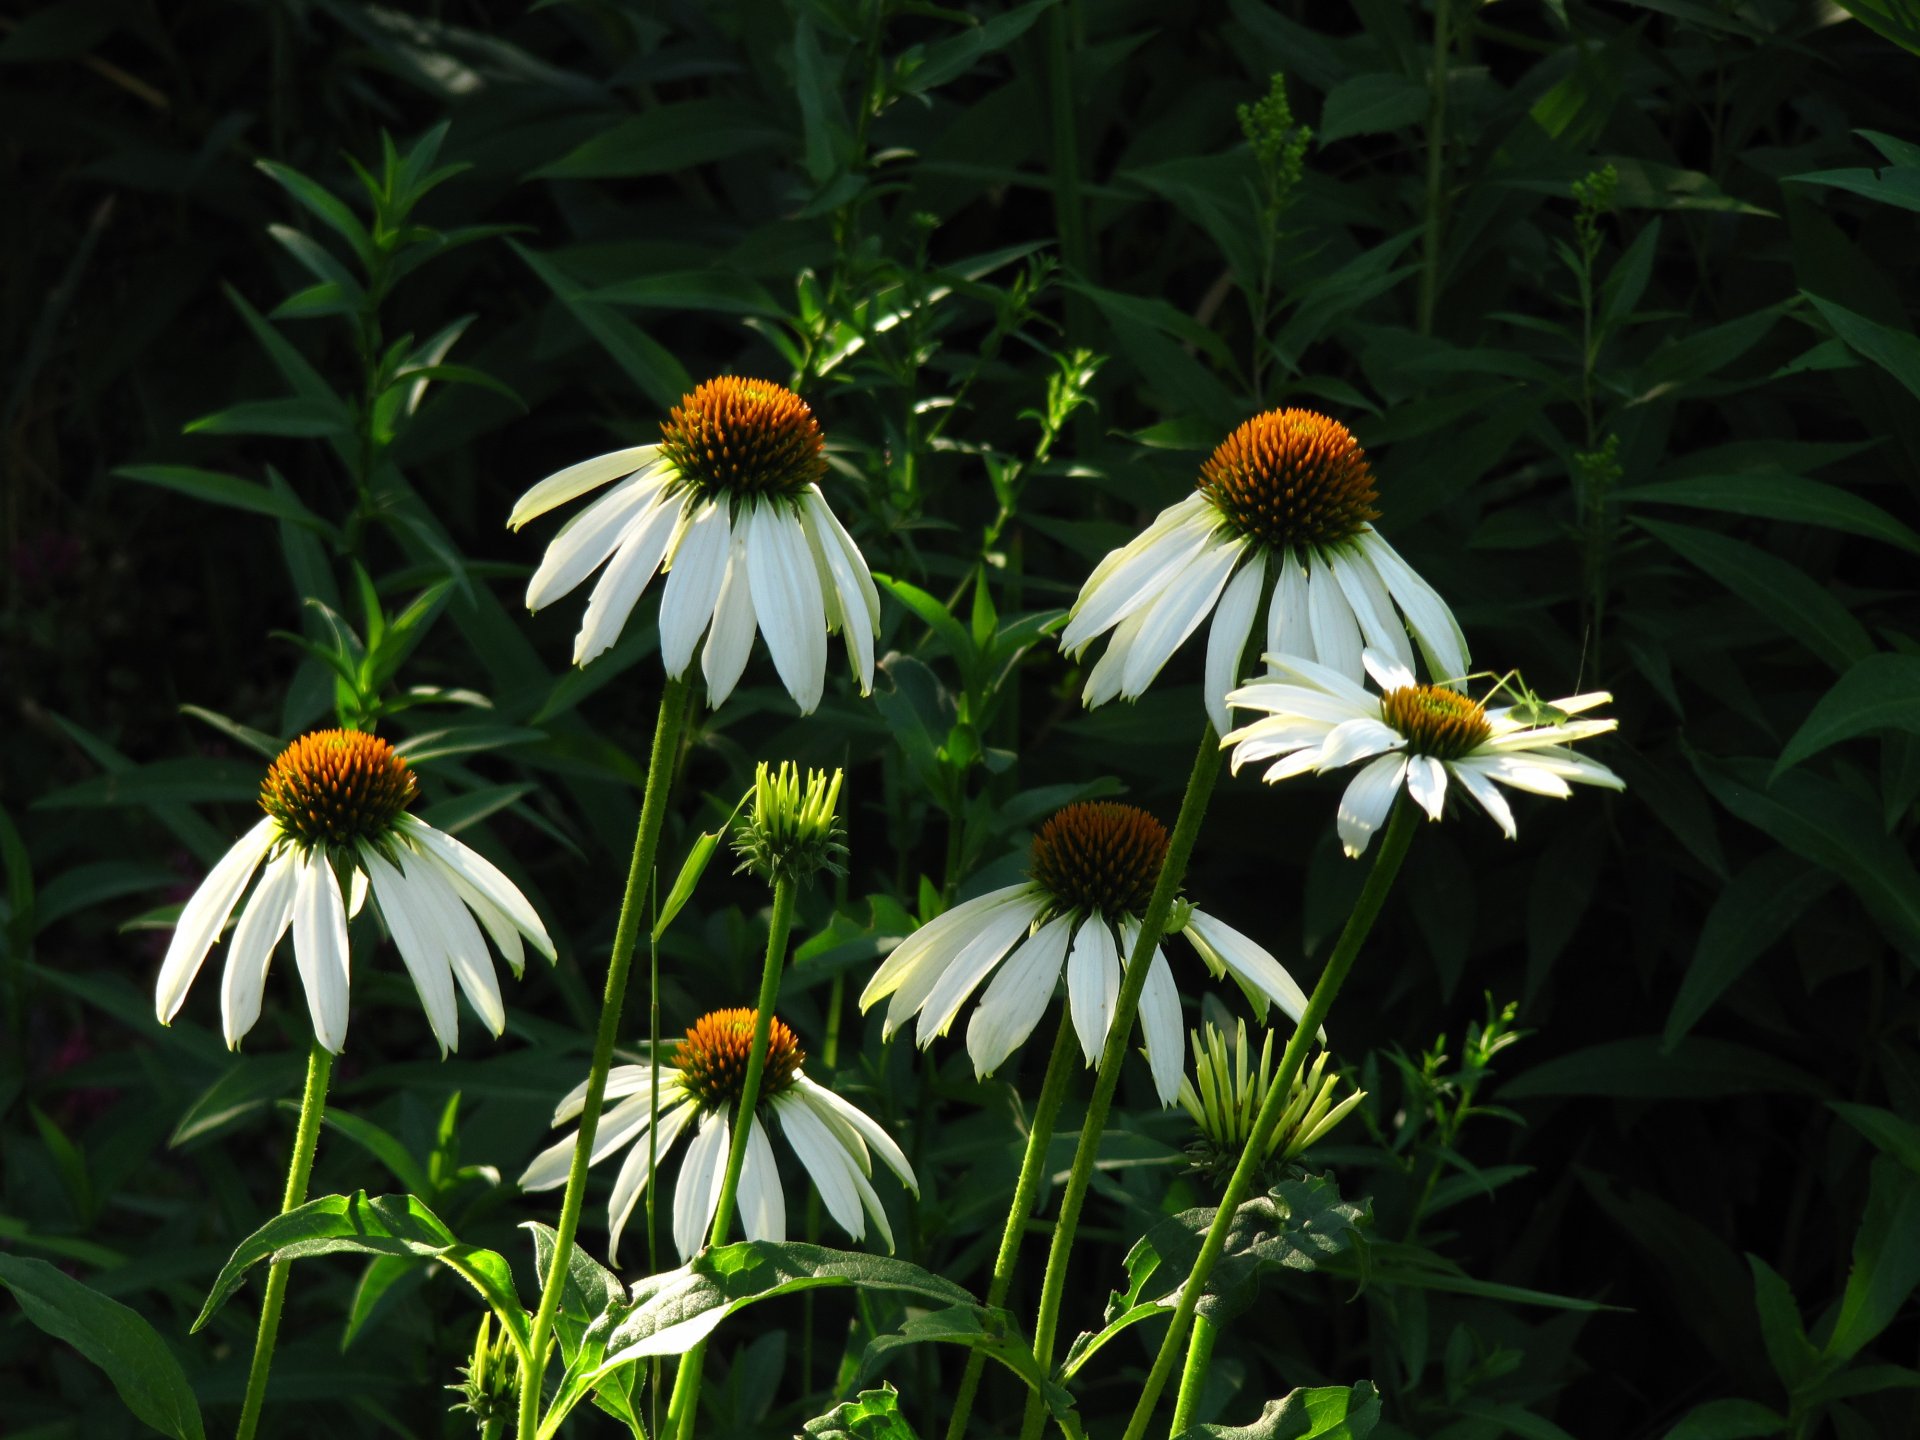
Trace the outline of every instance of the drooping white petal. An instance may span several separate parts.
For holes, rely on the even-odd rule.
[[[401,857],[410,898],[423,903],[439,933],[440,941],[463,994],[491,1033],[497,1036],[504,1032],[505,1010],[492,960],[478,926],[460,900],[448,876],[432,853],[415,851]]]
[[[653,477],[637,477],[621,484],[570,519],[552,539],[527,587],[526,608],[535,611],[573,591],[612,554],[631,522],[662,498],[660,481]]]
[[[573,663],[583,667],[614,644],[638,600],[655,575],[691,496],[666,497],[633,520],[622,533],[616,548],[594,588],[575,640]]]
[[[1264,583],[1266,564],[1264,552],[1256,548],[1247,562],[1234,575],[1219,599],[1210,628],[1203,683],[1207,712],[1217,734],[1225,735],[1232,726],[1225,697],[1239,679],[1239,670]]]
[[[1100,635],[1154,599],[1200,550],[1220,523],[1220,517],[1197,492],[1167,510],[1142,534],[1104,559],[1083,586],[1060,637],[1063,652],[1073,656]]]
[[[259,821],[228,850],[184,906],[158,975],[155,998],[156,1014],[162,1024],[170,1022],[179,1009],[192,982],[254,872],[282,832],[270,816]]]
[[[718,1206],[730,1142],[730,1127],[726,1110],[714,1110],[703,1117],[683,1161],[675,1186],[673,1205],[673,1232],[676,1248],[683,1261],[690,1259],[706,1242]]]
[[[826,658],[826,619],[819,578],[798,518],[788,504],[777,502],[755,505],[748,520],[748,570],[754,606],[778,675],[804,715],[816,709],[823,693]]]
[[[1378,699],[1367,691],[1358,669],[1351,675],[1334,669],[1323,663],[1299,657],[1283,655],[1268,655],[1268,660],[1273,674],[1279,679],[1343,702],[1350,707],[1349,713],[1378,713]]]
[[[1295,550],[1289,546],[1281,559],[1274,592],[1268,610],[1266,651],[1271,655],[1287,655],[1310,661],[1317,660],[1310,620],[1307,576]]]
[[[1400,733],[1376,718],[1363,717],[1342,722],[1331,730],[1323,743],[1316,768],[1322,771],[1333,769],[1382,752],[1403,748],[1408,742]]]
[[[1147,618],[1130,649],[1122,677],[1122,694],[1134,699],[1144,692],[1174,652],[1198,627],[1214,606],[1230,574],[1247,547],[1245,541],[1221,540],[1211,543],[1182,572],[1147,611]]]
[[[1145,1048],[1156,1091],[1163,1107],[1172,1105],[1177,1097],[1184,1057],[1180,1000],[1179,993],[1163,951],[1156,945],[1139,1003],[1139,1014]]]
[[[1390,657],[1393,662],[1410,673],[1413,667],[1413,646],[1394,607],[1388,590],[1368,557],[1365,546],[1339,546],[1328,553],[1330,565],[1361,629],[1366,646]]]
[[[1184,933],[1212,970],[1230,973],[1255,999],[1264,1015],[1264,1004],[1258,997],[1271,1001],[1297,1023],[1306,1013],[1308,996],[1275,957],[1256,942],[1221,919],[1195,909]],[[1324,1027],[1320,1032],[1321,1041],[1325,1040]]]
[[[223,1034],[229,1049],[237,1049],[240,1041],[258,1019],[271,953],[291,925],[296,864],[296,854],[291,847],[265,865],[261,879],[235,927],[223,976],[222,999]]]
[[[609,1101],[631,1095],[651,1092],[651,1067],[643,1063],[613,1066],[610,1070],[603,1100]],[[560,1101],[550,1122],[557,1127],[583,1112],[588,1080],[582,1080]],[[679,1092],[681,1085],[679,1070],[663,1060],[658,1070],[663,1108]]]
[[[409,885],[402,874],[371,848],[364,856],[376,902],[413,982],[443,1056],[457,1049],[457,1004],[444,938],[439,932],[435,912],[416,888]]]
[[[617,1266],[619,1245],[624,1229],[648,1183],[649,1146],[646,1142],[646,1127],[643,1119],[640,1130],[617,1174],[609,1203],[609,1262]],[[657,1140],[652,1148],[656,1162],[663,1164],[686,1125],[698,1114],[698,1105],[689,1099],[670,1110],[664,1108],[664,1097]],[[551,1183],[560,1184],[567,1177],[564,1164],[559,1179]],[[642,1101],[643,1118],[646,1102]]]
[[[1398,689],[1412,687],[1417,683],[1411,667],[1391,655],[1369,646],[1363,653],[1362,662],[1366,672],[1384,694]]]
[[[699,508],[673,557],[663,592],[659,623],[662,660],[667,674],[676,680],[684,674],[703,633],[711,620],[724,578],[731,545],[731,526],[728,504],[708,501]]]
[[[830,1129],[796,1092],[789,1092],[773,1099],[774,1110],[790,1145],[836,1223],[856,1240],[865,1233],[861,1197],[854,1183],[858,1171],[851,1157],[835,1139]]]
[[[1446,772],[1440,761],[1430,756],[1416,755],[1409,757],[1406,778],[1407,790],[1412,799],[1436,821],[1442,817],[1446,788]]]
[[[296,963],[306,993],[316,1039],[323,1047],[336,1054],[343,1048],[348,1021],[349,971],[349,945],[343,899],[335,873],[323,853],[311,852],[300,857],[296,879],[292,928]]]
[[[810,488],[802,496],[803,518],[811,547],[825,567],[831,580],[831,594],[836,597],[845,640],[854,674],[863,695],[871,694],[878,609],[877,591],[863,557],[840,526],[816,488]]]
[[[1509,840],[1516,839],[1517,832],[1511,809],[1495,784],[1484,774],[1459,762],[1449,762],[1448,767],[1452,774],[1495,822]]]
[[[1096,588],[1100,588],[1119,567],[1152,546],[1164,536],[1199,518],[1206,518],[1209,525],[1217,523],[1217,512],[1204,494],[1194,490],[1172,505],[1164,508],[1146,528],[1122,546],[1106,553],[1091,572],[1072,608],[1075,615],[1081,611]]]
[[[1363,674],[1361,633],[1352,609],[1329,564],[1320,558],[1308,574],[1308,617],[1319,664],[1357,681]]]
[[[733,520],[731,547],[712,622],[702,654],[702,671],[707,684],[709,707],[717,709],[730,694],[745,669],[757,623],[748,571],[747,524],[744,515]]]
[[[1096,913],[1085,918],[1075,936],[1067,965],[1068,998],[1073,1022],[1087,1066],[1096,1065],[1110,1027],[1121,982],[1120,964],[1115,936],[1105,919]]]
[[[819,523],[821,538],[830,537],[836,541],[855,579],[858,592],[872,626],[877,629],[880,617],[880,608],[878,592],[862,552],[834,513],[817,486],[811,485],[802,493],[802,503]],[[846,607],[850,616],[855,608],[850,599]]]
[[[1062,971],[1073,926],[1071,914],[1055,916],[1021,944],[993,977],[975,1010],[967,1028],[966,1045],[977,1076],[983,1078],[993,1073],[1015,1049],[1025,1042],[1042,1017]]]
[[[886,957],[862,991],[859,1002],[862,1012],[898,989],[908,975],[921,969],[923,964],[932,963],[935,969],[943,970],[951,957],[960,951],[991,913],[1011,903],[1026,902],[1030,913],[1039,904],[1037,889],[1028,881],[994,890],[964,902],[932,919],[901,941]],[[910,1010],[919,1008],[917,1000]]]
[[[1083,688],[1082,702],[1085,707],[1091,709],[1106,703],[1120,694],[1129,655],[1151,613],[1149,607],[1137,609],[1122,620],[1114,631],[1103,653],[1090,672]]]
[[[537,483],[518,499],[508,519],[508,527],[517,530],[531,519],[617,478],[654,467],[659,462],[659,445],[647,445],[619,450],[588,459],[554,473]]]
[[[918,1193],[917,1180],[910,1164],[898,1145],[877,1122],[842,1097],[801,1073],[795,1072],[796,1091],[804,1097],[817,1113],[834,1117],[849,1127],[872,1148],[910,1191]]]
[[[1364,551],[1407,620],[1407,627],[1420,647],[1435,682],[1460,687],[1469,668],[1468,648],[1463,633],[1449,608],[1433,589],[1378,533],[1370,528],[1356,538],[1356,543]]]
[[[1516,756],[1475,754],[1455,762],[1457,766],[1476,770],[1509,787],[1554,798],[1568,798],[1572,789],[1564,777],[1548,766],[1531,763],[1531,756]]]
[[[487,858],[454,837],[411,815],[403,815],[399,823],[407,838],[431,854],[450,871],[496,906],[539,952],[551,960],[555,957],[554,945],[533,906],[507,876]]]
[[[648,1096],[634,1096],[609,1106],[601,1114],[588,1164],[598,1164],[614,1151],[645,1132],[648,1126],[651,1107]],[[577,1131],[544,1149],[523,1171],[517,1183],[521,1189],[529,1192],[548,1188],[566,1181],[577,1140]]]
[[[755,1117],[748,1117],[748,1136],[737,1193],[737,1203],[742,1229],[748,1240],[782,1242],[786,1239],[785,1199],[775,1159],[764,1128]]]
[[[1404,778],[1407,762],[1404,755],[1390,753],[1371,761],[1358,772],[1343,794],[1337,810],[1337,831],[1347,857],[1356,858],[1366,850],[1372,835],[1385,821]]]
[[[945,1035],[963,1003],[1036,920],[1040,902],[1037,897],[1025,896],[985,916],[973,926],[972,937],[925,990],[924,999],[917,999],[918,984],[905,983],[896,991],[887,1017],[890,1025],[897,1010],[903,1020],[917,1001],[921,1016],[915,1039],[923,1049],[937,1036]]]

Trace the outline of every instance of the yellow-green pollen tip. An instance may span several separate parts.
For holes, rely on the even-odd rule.
[[[1389,691],[1381,698],[1382,720],[1407,739],[1409,751],[1442,760],[1463,758],[1489,738],[1492,732],[1482,705],[1456,692],[1442,687],[1416,684]]]
[[[675,405],[662,425],[661,449],[686,483],[705,497],[796,497],[825,473],[824,438],[808,406],[798,395],[776,382],[724,375],[702,383]]]
[[[384,740],[361,731],[329,729],[309,733],[292,743],[274,761],[262,783],[259,800],[263,810],[302,845],[348,846],[385,837],[417,794],[417,781],[406,761]]]
[[[737,1007],[712,1011],[695,1021],[678,1047],[676,1062],[686,1089],[708,1110],[737,1103],[742,1095],[757,1012],[752,1008]],[[768,1048],[760,1095],[764,1101],[792,1089],[805,1056],[791,1028],[774,1015],[770,1021]]]
[[[1154,816],[1136,806],[1110,802],[1083,802],[1063,808],[1042,825],[1032,842],[1029,875],[1050,894],[1059,912],[1094,911],[1112,920],[1144,914],[1168,847],[1168,831]]]
[[[1377,517],[1377,488],[1363,448],[1342,424],[1311,409],[1287,408],[1259,414],[1236,428],[1202,465],[1197,484],[1234,533],[1276,549],[1328,545],[1351,538]]]

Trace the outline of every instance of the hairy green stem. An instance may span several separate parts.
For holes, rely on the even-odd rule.
[[[1217,1328],[1206,1316],[1195,1314],[1185,1363],[1177,1396],[1171,1435],[1178,1436],[1195,1424],[1195,1413],[1210,1365],[1218,1333]]]
[[[1155,948],[1161,941],[1222,764],[1218,735],[1210,721],[1206,724],[1164,860],[1126,968],[1097,1069],[1095,1081],[1052,1240],[1034,1332],[1034,1353],[1043,1374],[1050,1366],[1070,1255],[1107,1116],[1130,1045],[1132,1028]],[[1038,1391],[1030,1393],[1022,1429],[1023,1440],[1037,1440],[1045,1421],[1044,1400]]]
[[[1038,1100],[1030,1122],[1026,1146],[986,1298],[987,1308],[1002,1306],[1009,1289],[1016,1260],[1042,1180],[1058,1113],[1072,1073],[1076,1044],[1069,1007],[1063,1006],[1060,1022]],[[962,1440],[984,1369],[985,1353],[977,1347],[971,1349],[953,1405],[946,1440]]]
[[[567,1181],[549,1269],[531,1333],[530,1362],[522,1374],[517,1434],[521,1440],[535,1440],[539,1427],[539,1412],[545,1363],[583,1205],[586,1176],[601,1113],[613,1051],[621,1023],[628,976],[644,910],[691,690],[685,681],[669,678],[662,690],[647,780],[627,879],[609,963],[601,1014],[580,1124]]]
[[[282,1215],[304,1204],[323,1117],[333,1056],[316,1038],[310,1050],[296,1136],[283,1195]],[[279,1257],[271,1262],[236,1440],[251,1440],[259,1423],[292,1261]]]
[[[1374,865],[1278,1066],[1277,1071],[1186,1284],[1126,1431],[1124,1440],[1143,1440],[1156,1402],[1169,1377],[1211,1272],[1224,1250],[1235,1213],[1251,1192],[1267,1145],[1287,1105],[1292,1084],[1390,890],[1410,842],[1417,819],[1415,806],[1400,798],[1385,829]]]
[[[768,938],[747,1066],[729,1145],[728,1159],[708,1241],[713,1245],[725,1244],[732,1226],[751,1124],[759,1100],[769,1047],[771,1027],[787,952],[795,898],[796,881],[784,875],[775,881]],[[702,1381],[706,1346],[704,1340],[686,1354],[677,1371],[673,1395],[669,1403],[668,1429],[673,1434],[691,1439]]]

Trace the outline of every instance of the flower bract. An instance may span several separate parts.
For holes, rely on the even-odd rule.
[[[535,611],[567,594],[599,570],[575,644],[573,662],[583,666],[614,644],[632,611],[657,573],[666,575],[659,617],[660,649],[668,676],[684,676],[697,648],[711,706],[723,703],[743,673],[756,629],[764,635],[778,675],[804,714],[815,710],[823,695],[828,635],[841,632],[862,694],[871,692],[878,592],[859,548],[829,508],[817,484],[826,467],[822,434],[805,402],[776,382],[726,376],[704,382],[672,408],[658,444],[623,449],[578,463],[539,482],[518,500],[508,521],[512,528],[595,489],[613,485],[558,531],[528,586],[526,604]]]
[[[1231,1047],[1225,1031],[1211,1022],[1190,1033],[1194,1066],[1193,1077],[1181,1076],[1178,1101],[1199,1128],[1199,1137],[1187,1147],[1196,1169],[1222,1180],[1233,1171],[1252,1138],[1254,1121],[1276,1084],[1273,1030],[1265,1031],[1257,1066],[1251,1063],[1245,1020],[1236,1020]],[[1295,1074],[1285,1105],[1258,1158],[1264,1180],[1273,1168],[1296,1158],[1327,1133],[1364,1098],[1366,1092],[1357,1089],[1336,1103],[1339,1076],[1327,1073],[1330,1052],[1322,1050],[1304,1074]]]
[[[234,927],[222,983],[222,1031],[233,1048],[259,1018],[269,960],[289,930],[317,1041],[336,1054],[343,1048],[348,1024],[349,966],[348,920],[370,894],[413,980],[443,1054],[458,1047],[455,983],[492,1034],[503,1032],[505,1011],[483,930],[518,975],[524,967],[524,941],[552,959],[554,947],[531,904],[497,867],[467,846],[407,812],[417,787],[409,765],[388,743],[362,731],[316,731],[292,743],[275,761],[262,785],[260,804],[267,815],[234,844],[189,899],[179,918],[156,984],[155,1009],[163,1024],[176,1016],[196,975],[256,875],[260,876]]]

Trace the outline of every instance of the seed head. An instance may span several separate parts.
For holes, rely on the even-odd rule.
[[[263,781],[259,797],[262,809],[302,845],[344,846],[383,838],[417,794],[417,782],[409,766],[388,742],[365,732],[337,729],[312,732],[290,744],[273,763]]]
[[[1144,915],[1168,847],[1168,832],[1156,818],[1141,808],[1112,802],[1083,802],[1063,808],[1042,825],[1032,843],[1029,874],[1050,893],[1059,911],[1096,911],[1110,920]]]
[[[1382,717],[1385,723],[1407,738],[1409,751],[1437,759],[1457,759],[1471,752],[1492,734],[1482,705],[1454,691],[1434,685],[1413,685],[1391,690],[1381,697]]]
[[[708,1111],[739,1102],[743,1090],[757,1012],[750,1008],[729,1008],[707,1013],[692,1025],[678,1048],[677,1061],[685,1087]],[[760,1094],[763,1101],[789,1090],[806,1057],[792,1030],[776,1016],[771,1019],[767,1057]]]
[[[1236,533],[1274,548],[1327,545],[1348,539],[1377,517],[1375,482],[1364,451],[1344,425],[1311,410],[1288,408],[1259,414],[1234,430],[1202,466],[1197,485]]]
[[[662,425],[661,448],[688,484],[707,497],[777,497],[797,495],[826,472],[822,433],[807,404],[786,387],[770,381],[724,376],[703,382],[673,407]]]

